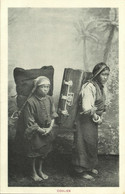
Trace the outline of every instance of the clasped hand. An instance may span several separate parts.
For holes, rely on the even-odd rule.
[[[47,128],[39,128],[39,132],[43,135],[47,135],[52,129],[51,127]]]
[[[98,123],[99,125],[102,124],[102,118],[98,115],[95,113],[93,115],[93,121]]]
[[[48,127],[50,128],[43,128],[45,131],[43,135],[45,135],[49,134],[52,129],[53,128]]]

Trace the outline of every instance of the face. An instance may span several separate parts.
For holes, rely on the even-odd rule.
[[[106,71],[101,72],[98,77],[98,79],[101,84],[105,84],[107,82],[109,75],[109,70],[104,70]]]
[[[47,84],[43,84],[43,85],[38,86],[37,90],[37,94],[40,96],[46,96],[48,94],[50,87],[51,86]]]

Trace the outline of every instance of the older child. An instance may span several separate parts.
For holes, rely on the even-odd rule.
[[[35,91],[33,95],[29,98],[27,102],[23,112],[25,129],[24,136],[25,137],[26,149],[27,156],[31,158],[32,162],[32,168],[31,177],[32,177],[34,181],[40,181],[44,179],[48,179],[47,175],[43,173],[42,164],[44,159],[51,150],[52,149],[52,145],[53,135],[52,130],[54,123],[54,118],[57,117],[57,113],[55,111],[55,107],[51,96],[47,95],[49,91],[50,87],[50,82],[48,78],[44,76],[40,76],[34,80],[34,85]],[[38,162],[38,169],[36,169],[36,162]]]

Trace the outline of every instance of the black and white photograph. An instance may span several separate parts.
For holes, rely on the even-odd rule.
[[[7,93],[6,104],[7,113],[1,120],[6,117],[6,146],[6,169],[5,173],[7,177],[6,187],[9,189],[18,188],[17,191],[23,193],[26,187],[30,189],[40,188],[39,193],[43,193],[41,189],[48,188],[48,192],[53,188],[53,193],[75,193],[74,188],[79,189],[81,193],[86,188],[114,188],[114,194],[116,189],[120,187],[120,149],[120,136],[121,134],[119,114],[120,105],[119,101],[120,97],[119,87],[120,73],[119,45],[120,35],[119,31],[120,27],[120,11],[119,6],[101,6],[93,7],[77,6],[57,7],[51,6],[35,7],[26,5],[28,6],[11,6],[7,8],[7,42],[7,73],[6,77],[7,81],[6,88]]]

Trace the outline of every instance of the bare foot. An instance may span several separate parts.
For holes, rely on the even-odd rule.
[[[94,181],[95,180],[93,176],[92,178],[92,176],[88,174],[84,174],[83,177],[84,178],[88,180],[93,180]]]
[[[31,175],[31,178],[35,181],[42,181],[43,179],[36,174],[32,174],[34,175]]]
[[[48,179],[48,175],[47,175],[44,173],[40,171],[38,173],[40,177],[42,177],[44,179]]]
[[[74,168],[77,173],[82,173],[83,172],[83,168],[81,167],[76,167]]]
[[[92,171],[92,173],[97,175],[98,174],[98,170],[94,169],[92,169],[91,173]]]

